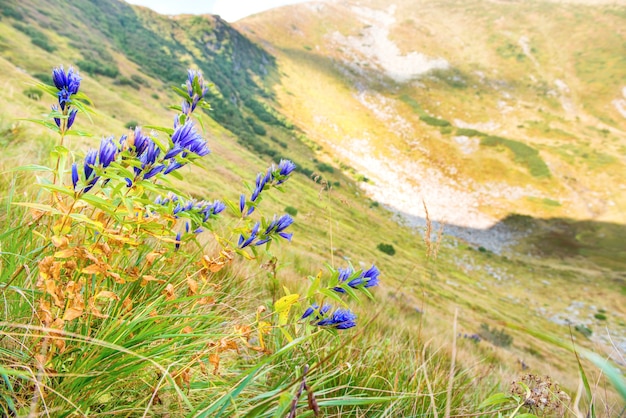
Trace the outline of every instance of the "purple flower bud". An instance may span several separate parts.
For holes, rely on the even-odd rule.
[[[79,180],[79,177],[77,165],[75,162],[72,164],[71,175],[72,181],[74,190],[76,190],[77,184]]]
[[[240,211],[242,215],[245,208],[246,201],[244,193],[240,195],[239,205]]]
[[[54,117],[55,124],[60,128],[61,128],[61,122],[60,118]],[[59,110],[58,106],[56,105],[52,105],[51,108],[53,112],[58,112]]]
[[[96,165],[98,154],[97,150],[92,149],[86,154],[84,164],[84,169],[85,179],[89,181],[93,172],[93,169]]]
[[[108,167],[115,159],[118,149],[117,145],[112,137],[102,139],[100,146],[99,153],[99,162],[102,166],[104,168]]]
[[[144,179],[149,179],[155,176],[161,172],[165,169],[165,166],[163,165],[158,165],[154,167],[145,174],[144,175]]]
[[[315,315],[314,320],[318,320],[325,316],[327,312],[331,309],[331,305],[327,304],[324,304],[322,308],[320,309],[318,304],[314,303],[311,307],[307,308],[307,309],[302,316],[301,319],[304,319],[308,317],[312,314],[317,311],[318,312],[316,316]]]
[[[67,129],[70,129],[73,124],[75,119],[78,112],[79,111],[75,108],[72,108],[69,112],[68,116],[67,125]]]
[[[179,162],[174,159],[170,159],[167,167],[164,172],[165,176],[166,175],[173,171],[177,170],[177,169],[183,167],[181,166],[185,165]]]
[[[175,245],[175,249],[178,250],[180,248],[181,242],[181,232],[178,232],[175,239],[176,241]]]
[[[250,235],[247,239],[243,240],[242,241],[243,234],[240,238],[239,247],[243,249],[244,248],[251,244],[257,236],[259,230],[260,224],[258,221],[253,227],[251,231]]]

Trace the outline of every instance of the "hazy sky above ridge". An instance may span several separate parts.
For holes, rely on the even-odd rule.
[[[233,22],[249,15],[273,8],[289,4],[300,3],[308,0],[126,0],[128,3],[145,6],[150,8],[161,14],[171,15],[174,14],[216,14],[221,16],[225,20],[229,22]]]

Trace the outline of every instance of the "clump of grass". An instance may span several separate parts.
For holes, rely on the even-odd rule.
[[[437,127],[451,127],[451,123],[449,121],[427,115],[422,115],[418,118],[422,121],[429,125]]]
[[[395,255],[396,252],[394,247],[392,246],[394,245],[384,243],[380,243],[377,245],[377,249],[382,252],[386,254],[391,256]]]
[[[41,99],[44,93],[43,91],[39,89],[34,87],[31,87],[24,90],[23,93],[26,96],[30,99],[35,100],[37,101]]]
[[[497,330],[499,329],[489,327],[489,325],[483,322],[480,326],[480,330],[478,334],[484,339],[499,347],[509,347],[513,342],[513,337],[509,334],[503,329]]]
[[[497,136],[486,136],[481,139],[481,145],[490,147],[503,146],[509,149],[513,153],[514,161],[527,167],[531,175],[540,178],[547,178],[551,176],[549,168],[540,156],[537,150],[521,142]]]
[[[284,212],[292,216],[296,216],[298,214],[298,210],[294,207],[292,206],[288,206],[284,208]]]
[[[484,137],[488,135],[478,130],[467,128],[457,128],[456,133],[456,135],[461,136],[475,137],[476,136]]]

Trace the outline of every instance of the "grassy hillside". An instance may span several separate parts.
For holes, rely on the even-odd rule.
[[[330,46],[328,36],[336,31],[346,38],[366,29],[345,5],[302,6],[269,12],[240,23],[237,30],[213,16],[168,18],[115,1],[29,2],[2,1],[0,28],[2,187],[5,212],[1,219],[3,301],[0,402],[6,412],[9,398],[24,415],[32,405],[32,380],[22,370],[36,372],[37,335],[14,324],[37,325],[32,308],[40,296],[32,280],[39,272],[37,251],[51,247],[47,225],[30,224],[31,214],[11,202],[48,201],[50,194],[40,192],[33,174],[7,171],[23,163],[55,164],[50,152],[58,140],[45,130],[21,120],[49,113],[50,97],[37,93],[36,80],[50,83],[50,68],[62,63],[80,68],[83,90],[96,104],[92,121],[79,114],[80,127],[94,136],[72,137],[68,145],[79,162],[88,147],[97,147],[101,137],[126,133],[132,124],[168,126],[175,112],[167,106],[177,101],[169,86],[183,84],[187,67],[199,68],[213,84],[206,97],[213,108],[201,116],[211,152],[197,167],[180,169],[185,178],[172,184],[197,199],[234,201],[269,163],[291,157],[300,169],[285,186],[286,194],[266,193],[262,211],[268,215],[296,210],[293,243],[282,243],[249,264],[242,258],[210,277],[199,296],[214,298],[208,309],[195,306],[187,280],[198,272],[186,261],[219,254],[218,238],[238,222],[228,215],[216,232],[176,253],[168,243],[160,244],[171,265],[160,267],[152,295],[138,288],[135,316],[103,319],[100,330],[86,335],[92,316],[66,322],[64,330],[117,344],[113,354],[89,342],[67,341],[78,350],[60,353],[47,383],[53,388],[43,398],[59,410],[88,415],[114,411],[131,416],[172,413],[195,416],[220,404],[225,415],[268,416],[285,412],[299,387],[305,363],[313,368],[307,378],[326,416],[443,416],[448,405],[453,416],[479,412],[479,404],[495,392],[509,392],[509,382],[528,372],[557,380],[574,401],[564,406],[568,414],[588,408],[589,398],[574,400],[579,377],[575,355],[552,340],[591,349],[622,363],[626,328],[624,265],[618,211],[607,206],[598,216],[607,222],[571,220],[585,217],[578,196],[594,204],[608,196],[619,207],[623,202],[617,179],[625,161],[616,150],[624,146],[623,125],[612,111],[586,110],[570,120],[556,99],[514,80],[528,68],[512,66],[505,41],[495,38],[492,61],[475,63],[451,53],[458,48],[415,35],[415,27],[438,34],[440,29],[397,19],[388,36],[406,53],[422,42],[431,46],[430,55],[443,57],[454,65],[409,83],[396,83],[365,62],[346,67],[345,47]],[[364,176],[383,184],[370,170],[378,167],[362,153],[420,162],[472,187],[494,180],[512,186],[532,185],[534,192],[511,203],[504,195],[482,203],[480,210],[495,216],[512,212],[538,217],[512,216],[501,221],[508,229],[532,232],[506,257],[446,235],[440,245],[397,223],[392,212],[363,194]],[[311,337],[291,347],[277,325],[267,337],[267,351],[254,351],[261,320],[276,321],[276,298],[283,295],[275,280],[294,293],[305,294],[311,277],[324,270],[324,262],[339,267],[368,268],[374,261],[383,273],[374,298],[351,306],[359,317],[359,328]],[[592,364],[584,362],[584,369],[605,406],[598,416],[617,414],[619,402]],[[495,113],[504,83],[512,83],[510,102],[528,103],[507,114]],[[464,155],[455,137],[467,137],[480,151]],[[158,363],[161,370],[122,355],[124,349]],[[425,10],[435,17],[455,4],[437,4]],[[303,397],[297,410],[305,417],[313,414]],[[121,300],[108,306],[111,314],[126,309]],[[111,291],[121,295],[129,287],[111,282]],[[408,5],[394,12],[419,19]],[[76,353],[92,352],[94,358],[81,364]],[[180,354],[172,358],[169,340],[180,344]],[[451,12],[448,30],[462,30]],[[480,15],[485,6],[478,3],[466,9]],[[178,299],[168,299],[168,283],[174,286]],[[481,39],[477,34],[469,47],[478,51]],[[123,374],[112,382],[110,369]],[[277,269],[272,273],[272,256],[278,257]],[[128,334],[116,320],[128,321]],[[589,12],[609,14],[606,7]],[[489,121],[501,126],[489,131]],[[96,390],[84,390],[87,380]],[[311,180],[314,171],[324,179]],[[484,79],[472,71],[486,71]],[[302,296],[299,309],[308,307]],[[230,396],[234,403],[219,404]],[[81,224],[72,233],[80,237]]]
[[[425,168],[407,179],[418,182],[420,175],[443,186],[475,192],[471,203],[495,200],[507,188],[524,187],[524,194],[564,202],[560,207],[536,207],[516,194],[492,207],[485,203],[479,211],[500,219],[512,212],[544,217],[565,216],[581,219],[591,218],[623,223],[624,192],[621,186],[626,120],[616,104],[622,97],[623,65],[618,64],[624,53],[622,6],[563,5],[549,2],[517,2],[499,3],[442,1],[436,2],[353,3],[349,2],[291,6],[241,21],[238,28],[271,47],[285,76],[277,94],[285,109],[325,145],[329,154],[350,157],[350,148],[367,146],[379,159],[403,157]],[[384,177],[371,168],[366,176],[384,183]],[[416,193],[429,198],[436,193],[415,186]],[[423,172],[434,168],[440,178]],[[446,214],[434,214],[435,218],[444,219]]]

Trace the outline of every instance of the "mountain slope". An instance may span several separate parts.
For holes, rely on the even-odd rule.
[[[377,2],[311,3],[279,9],[238,22],[237,27],[271,49],[286,76],[277,94],[287,113],[325,146],[328,155],[355,167],[374,183],[364,186],[372,197],[408,215],[409,222],[424,223],[422,199],[426,201],[434,218],[461,228],[488,228],[510,213],[547,217],[561,216],[625,223],[623,180],[626,119],[621,111],[624,71],[623,6],[562,5],[545,2]],[[472,240],[472,236],[459,229],[456,234]]]

